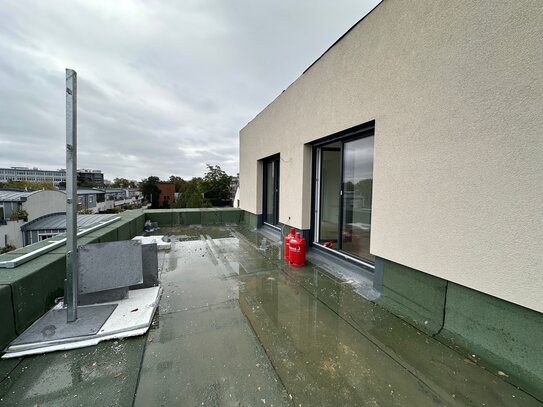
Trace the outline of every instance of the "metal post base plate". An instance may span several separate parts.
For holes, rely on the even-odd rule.
[[[38,344],[45,346],[49,343],[56,343],[71,339],[76,341],[97,334],[117,306],[116,304],[82,306],[77,308],[78,313],[78,317],[76,321],[67,323],[67,308],[54,308],[45,314],[10,344],[11,347],[22,348],[27,346],[34,347]]]

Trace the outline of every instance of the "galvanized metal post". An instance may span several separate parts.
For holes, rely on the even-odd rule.
[[[74,322],[77,318],[77,310],[79,279],[78,270],[77,247],[77,207],[78,203],[77,194],[77,72],[71,69],[66,69],[66,211],[67,219],[66,244],[67,278],[65,290],[65,302],[67,305],[67,322]]]

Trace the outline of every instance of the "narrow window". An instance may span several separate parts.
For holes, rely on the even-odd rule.
[[[279,156],[275,156],[264,160],[263,165],[264,165],[263,172],[263,223],[273,226],[277,226],[279,222]]]

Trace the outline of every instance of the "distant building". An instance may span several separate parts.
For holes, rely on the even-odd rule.
[[[66,182],[66,169],[50,170],[45,170],[36,168],[20,167],[11,167],[9,168],[0,168],[0,183],[6,183],[10,181],[48,182],[52,183],[56,186]],[[98,186],[104,185],[104,176],[101,170],[79,169],[77,173],[77,181],[79,185],[87,185],[94,184]]]
[[[105,190],[106,196],[106,200],[124,200],[141,196],[141,192],[134,188],[106,188]]]
[[[90,188],[78,188],[77,192],[79,208],[80,211],[89,211],[93,213],[102,213],[112,209],[118,206],[133,204],[137,204],[141,202],[142,196],[141,192],[133,188],[110,188],[106,189]]]
[[[56,228],[45,228],[40,224],[38,229],[29,229],[26,225],[42,218],[60,214],[65,218],[66,206],[66,198],[65,191],[51,190],[28,191],[9,189],[0,190],[0,248],[10,245],[18,248],[24,245],[37,242],[58,233],[64,233]],[[89,211],[95,214],[113,209],[118,206],[141,203],[141,193],[135,189],[125,188],[103,190],[101,189],[79,188],[77,192],[79,210]],[[25,219],[15,219],[14,212],[23,208],[28,215]],[[24,231],[38,231],[31,236]],[[50,218],[44,225],[50,225]]]
[[[66,196],[64,192],[47,190],[34,191],[0,190],[0,247],[4,247],[9,245],[20,248],[23,244],[20,227],[23,223],[28,221],[30,222],[43,216],[66,211]],[[25,210],[28,215],[26,219],[21,219],[15,220],[12,213],[19,209]]]
[[[47,215],[26,223],[21,227],[23,242],[23,246],[24,246],[38,242],[66,232],[66,213],[56,213],[54,214]],[[77,223],[78,227],[87,226],[111,219],[115,215],[95,214],[88,215],[77,215]]]
[[[79,210],[89,210],[96,214],[99,210],[99,203],[105,202],[105,195],[106,191],[99,189],[92,189],[78,188],[77,193],[78,199],[78,203],[80,206]]]
[[[239,186],[239,173],[237,173],[237,176],[233,176],[231,177],[230,188],[230,195],[232,199],[234,199]]]
[[[19,181],[42,182],[50,182],[56,185],[62,182],[66,182],[66,173],[65,169],[53,170],[44,170],[36,168],[20,167],[12,167],[10,168],[0,168],[0,182],[5,183],[11,181]]]
[[[167,208],[171,207],[174,202],[175,198],[175,184],[168,182],[158,182],[157,185],[160,190],[160,193],[157,205],[159,207],[163,207]]]
[[[233,207],[238,208],[240,208],[240,190],[239,185],[234,196],[233,203]]]
[[[65,212],[66,208],[66,197],[63,191],[50,190],[28,191],[24,191],[5,189],[0,191],[0,222],[11,220],[12,212],[18,209],[24,209],[28,214],[29,221],[53,212]]]
[[[134,188],[106,188],[105,191],[105,201],[102,203],[98,203],[98,211],[103,212],[107,211],[119,206],[126,205],[140,204],[143,198],[141,192]]]
[[[79,169],[77,172],[77,183],[82,186],[94,184],[96,186],[104,186],[104,175],[101,170]]]

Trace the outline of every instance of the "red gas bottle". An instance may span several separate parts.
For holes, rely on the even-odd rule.
[[[284,259],[287,261],[289,261],[289,256],[290,252],[289,247],[290,240],[292,240],[295,236],[295,228],[290,228],[290,232],[289,234],[285,236],[284,245]]]
[[[305,266],[306,254],[306,243],[305,239],[301,237],[300,233],[296,233],[295,237],[289,241],[289,246],[290,250],[289,251],[289,262],[291,266],[296,267],[301,267]]]

